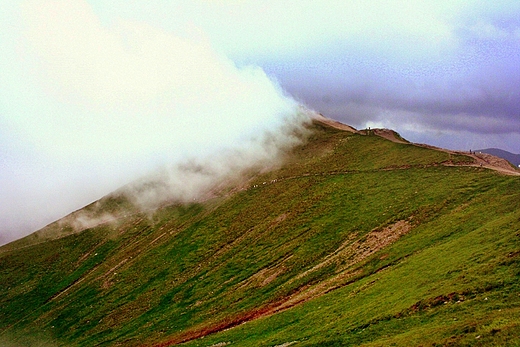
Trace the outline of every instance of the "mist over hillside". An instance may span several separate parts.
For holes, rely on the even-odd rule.
[[[32,0],[23,2],[18,9],[9,7],[12,35],[20,40],[6,45],[17,58],[9,63],[10,69],[1,69],[6,86],[0,95],[2,105],[0,142],[2,163],[0,170],[0,242],[6,242],[26,235],[61,217],[94,201],[128,183],[150,175],[162,176],[162,191],[155,190],[156,199],[171,194],[173,181],[169,173],[190,161],[198,165],[214,160],[211,166],[212,175],[202,174],[176,186],[187,198],[196,187],[189,188],[234,166],[237,172],[256,161],[275,160],[277,148],[287,146],[293,137],[284,128],[303,125],[308,119],[298,103],[285,93],[276,80],[255,64],[237,64],[219,51],[202,35],[185,36],[177,32],[170,32],[146,23],[124,20],[109,25],[103,24],[88,2],[46,1]],[[235,152],[236,159],[233,164],[221,156],[223,152]]]
[[[0,25],[0,346],[82,347],[257,346],[283,347],[340,346],[520,346],[520,169],[517,157],[493,148],[520,153],[520,1],[302,1],[156,1],[26,0],[1,2]],[[468,149],[489,147],[493,154]]]
[[[0,243],[19,238],[59,218],[160,167],[163,172],[190,157],[205,158],[223,147],[233,147],[262,130],[273,130],[298,103],[356,128],[388,128],[397,130],[411,142],[431,144],[441,148],[462,149],[494,147],[520,153],[520,68],[520,2],[513,0],[496,2],[444,0],[374,4],[370,2],[323,0],[319,2],[239,1],[164,1],[24,0],[3,2],[0,17],[0,81],[0,193]]]
[[[520,217],[520,173],[493,158],[411,144],[389,129],[356,129],[319,116],[297,128],[286,128],[294,138],[281,147],[268,136],[258,142],[277,153],[275,163],[269,154],[256,165],[232,166],[230,171],[220,170],[221,156],[204,167],[193,161],[164,173],[202,180],[196,195],[170,195],[170,189],[183,192],[182,177],[169,188],[151,179],[133,189],[151,188],[158,204],[142,204],[122,188],[26,237],[0,247],[0,281],[6,290],[0,292],[0,343],[8,346],[42,344],[52,346],[169,346],[180,345],[235,346],[396,345],[407,346],[428,345],[514,345],[520,332],[520,242],[518,224]],[[205,174],[219,178],[206,186]]]

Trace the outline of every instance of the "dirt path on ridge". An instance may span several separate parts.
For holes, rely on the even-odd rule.
[[[474,159],[476,163],[472,164],[452,164],[448,166],[463,166],[480,167],[490,169],[506,175],[520,176],[520,171],[511,165],[507,160],[485,153],[465,152],[446,149],[425,144],[412,143],[402,139],[398,136],[396,132],[390,129],[380,128],[357,130],[350,126],[334,120],[327,118],[320,114],[315,114],[314,118],[318,121],[337,129],[363,135],[373,134],[381,137],[396,143],[407,144],[442,151],[450,154],[461,155],[465,155]]]

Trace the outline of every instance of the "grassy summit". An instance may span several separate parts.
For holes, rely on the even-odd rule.
[[[357,346],[518,345],[520,327],[520,178],[473,166],[473,157],[388,140],[373,132],[355,133],[337,129],[316,120],[306,143],[290,150],[281,166],[264,173],[254,172],[238,189],[224,189],[205,202],[167,206],[151,214],[139,212],[124,196],[115,194],[85,208],[92,216],[109,212],[116,220],[74,233],[71,216],[28,237],[0,248],[0,344],[35,345],[37,340],[46,346],[168,346],[183,342],[188,346],[319,346],[348,345]]]

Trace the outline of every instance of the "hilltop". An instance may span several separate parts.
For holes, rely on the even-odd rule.
[[[58,346],[170,346],[182,343],[187,346],[316,346],[350,345],[354,346],[515,345],[520,331],[520,231],[520,179],[516,170],[473,155],[410,143],[389,129],[357,129],[318,117],[308,127],[310,132],[303,143],[287,151],[280,165],[252,170],[239,181],[215,190],[205,200],[165,205],[154,211],[142,211],[118,191],[27,237],[0,248],[0,280],[4,289],[0,294],[0,342],[9,345],[34,345],[36,341]],[[98,223],[77,223],[80,215]]]

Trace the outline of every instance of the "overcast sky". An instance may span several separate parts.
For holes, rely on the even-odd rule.
[[[238,143],[260,129],[268,129],[280,123],[280,116],[293,108],[292,98],[325,115],[356,127],[389,127],[412,141],[461,150],[496,147],[520,154],[520,1],[331,1],[294,1],[206,0],[174,1],[80,0],[76,1],[40,0],[17,1],[3,0],[0,15],[0,244],[28,233],[104,195],[158,165],[190,155],[197,155]]]

